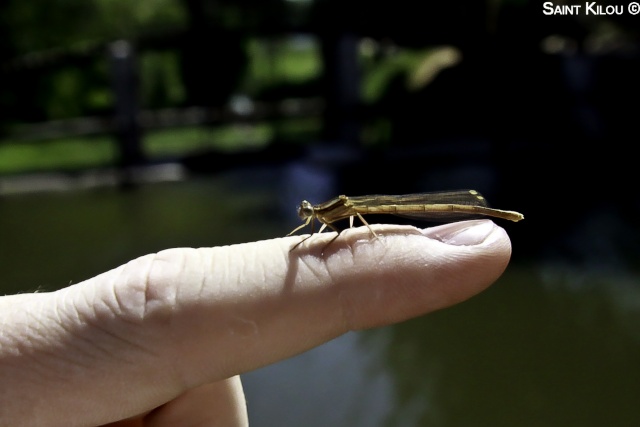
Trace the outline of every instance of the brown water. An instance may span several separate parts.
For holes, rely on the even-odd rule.
[[[310,352],[243,376],[251,420],[254,426],[590,426],[640,426],[640,281],[636,274],[619,270],[588,271],[562,262],[512,263],[502,278],[488,291],[458,306],[392,327],[348,334]],[[89,190],[8,195],[0,198],[0,294],[59,288],[83,280],[146,253],[177,246],[210,246],[284,236],[297,221],[293,209],[288,217],[279,210],[282,202],[274,179],[243,179],[229,175],[224,177],[146,185],[125,193],[109,188]]]

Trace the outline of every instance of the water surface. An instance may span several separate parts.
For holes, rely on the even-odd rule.
[[[554,259],[514,261],[495,285],[482,294],[457,306],[394,326],[346,335],[304,354],[243,376],[252,426],[458,426],[640,426],[640,327],[640,282],[636,273],[619,268],[593,270]],[[290,200],[283,200],[279,174],[254,172],[249,178],[232,174],[216,177],[144,185],[124,193],[114,188],[7,195],[0,199],[0,293],[55,289],[83,280],[144,254],[172,247],[221,245],[283,236],[298,222]]]

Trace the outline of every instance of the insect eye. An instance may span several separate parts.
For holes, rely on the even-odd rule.
[[[306,200],[302,202],[298,208],[298,214],[300,218],[305,219],[313,215],[313,206]]]

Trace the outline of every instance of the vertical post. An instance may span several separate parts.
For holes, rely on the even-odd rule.
[[[322,41],[323,57],[325,65],[325,78],[327,101],[325,120],[325,139],[330,142],[337,142],[342,144],[354,146],[360,142],[360,123],[358,115],[361,99],[361,75],[358,60],[358,39],[355,34],[344,32],[326,34]]]
[[[130,177],[131,167],[142,164],[144,157],[141,147],[141,132],[138,121],[138,82],[134,50],[130,42],[123,39],[110,44],[108,51],[112,74],[112,85],[115,96],[115,119],[117,144],[120,157],[118,166],[123,173],[124,184],[130,183]]]

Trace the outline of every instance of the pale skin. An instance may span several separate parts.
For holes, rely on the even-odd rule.
[[[145,256],[90,279],[55,292],[13,295],[0,298],[0,426],[248,426],[249,422],[239,375],[311,349],[345,333],[393,324],[459,303],[484,290],[500,276],[509,262],[512,247],[505,231],[488,220],[454,223],[423,230],[405,226],[373,225],[377,238],[365,226],[347,230],[325,250],[325,244],[335,236],[335,232],[314,236],[291,252],[290,248],[302,238],[296,236],[224,247],[193,249],[172,249]]]

